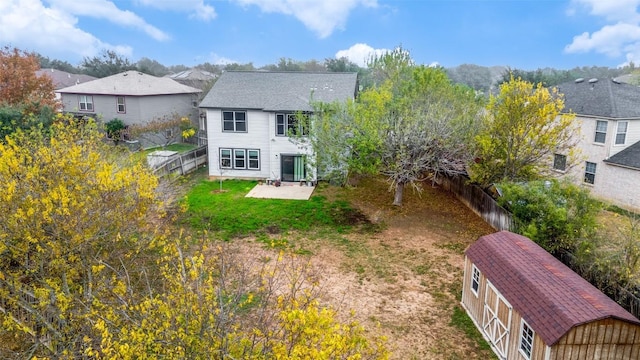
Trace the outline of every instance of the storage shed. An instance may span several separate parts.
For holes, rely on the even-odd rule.
[[[581,277],[528,238],[506,231],[481,237],[466,250],[462,300],[462,305],[500,359],[555,359],[559,360],[578,359],[640,359],[640,321]]]

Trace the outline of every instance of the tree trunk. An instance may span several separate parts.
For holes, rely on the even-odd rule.
[[[396,186],[393,205],[398,206],[402,206],[403,193],[404,187],[404,183],[399,181],[396,185]]]

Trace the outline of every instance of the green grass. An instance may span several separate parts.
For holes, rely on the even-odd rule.
[[[468,338],[475,342],[480,350],[488,356],[491,356],[491,358],[496,359],[495,355],[492,351],[490,346],[479,331],[471,319],[464,310],[459,306],[454,306],[452,315],[450,325],[454,326],[462,330],[466,334]]]
[[[332,227],[336,232],[348,231],[352,226],[349,220],[355,218],[356,211],[345,201],[327,201],[325,197],[318,195],[312,196],[309,201],[273,199],[245,198],[246,194],[256,185],[256,181],[230,180],[223,181],[221,190],[219,181],[202,180],[189,191],[184,201],[188,207],[186,220],[195,228],[218,232],[224,239],[252,235],[259,236],[263,234],[277,234],[291,230],[304,231],[311,231],[318,227]]]
[[[165,147],[164,148],[160,146],[147,149],[144,150],[145,155],[154,151],[160,150],[175,151],[181,153],[196,149],[198,145],[186,143],[175,143],[169,145]]]

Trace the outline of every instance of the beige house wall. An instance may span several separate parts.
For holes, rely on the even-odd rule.
[[[580,131],[576,148],[578,154],[575,166],[564,172],[556,171],[560,176],[567,179],[590,190],[592,195],[597,198],[630,210],[640,211],[640,171],[613,165],[606,163],[605,160],[640,140],[640,119],[620,120],[576,116],[575,120],[578,124]],[[616,146],[615,141],[617,128],[620,121],[627,121],[628,125],[625,144]],[[607,122],[606,140],[604,144],[595,142],[596,125],[598,120]],[[584,182],[586,166],[586,162],[596,163],[596,172],[594,185]]]

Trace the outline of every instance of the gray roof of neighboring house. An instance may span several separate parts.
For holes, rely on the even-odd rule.
[[[637,83],[640,78],[640,74],[627,74],[619,76],[614,79],[619,82],[631,84]]]
[[[45,75],[51,78],[53,82],[55,89],[60,89],[71,86],[83,83],[97,79],[95,77],[83,74],[75,74],[64,71],[59,70],[50,68],[36,70],[37,77]]]
[[[283,72],[249,71],[230,71],[222,74],[201,103],[199,107],[214,108],[261,109],[267,111],[311,111],[310,101],[326,102],[343,101],[354,98],[357,84],[357,73],[339,73]]]
[[[169,78],[161,78],[135,71],[128,71],[121,73],[80,84],[64,88],[56,92],[63,93],[114,95],[144,96],[195,93],[201,92],[201,90],[181,84]]]
[[[640,118],[640,87],[623,83],[609,79],[585,79],[581,82],[575,81],[563,83],[557,86],[559,92],[564,94],[565,107],[564,111],[568,112],[571,111],[578,115],[582,115],[617,119]]]
[[[205,81],[214,79],[218,77],[218,75],[210,72],[198,69],[191,69],[183,71],[176,73],[170,74],[163,76],[176,80],[205,80]]]
[[[640,141],[639,141],[623,150],[610,157],[609,159],[604,160],[604,162],[616,165],[633,168],[640,170]]]

